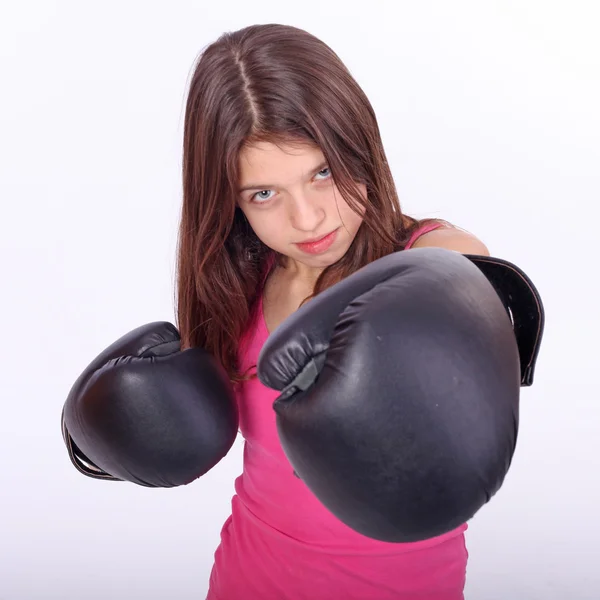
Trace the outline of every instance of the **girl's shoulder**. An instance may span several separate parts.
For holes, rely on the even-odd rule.
[[[471,233],[465,230],[455,226],[441,223],[436,223],[417,229],[413,235],[406,248],[432,247],[439,247],[467,254],[486,256],[490,255],[488,248],[481,240]]]

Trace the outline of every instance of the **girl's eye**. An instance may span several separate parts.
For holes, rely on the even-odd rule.
[[[272,199],[273,195],[273,190],[261,190],[253,195],[250,200],[259,204],[264,203]],[[331,176],[330,168],[326,167],[318,172],[315,177],[316,177],[318,181],[328,180]]]
[[[327,167],[317,173],[317,176],[321,175],[323,176],[321,180],[326,179],[331,176],[330,169]]]
[[[260,190],[262,191],[256,193],[252,198],[252,200],[257,202],[259,203],[267,201],[272,197],[267,194],[272,194],[272,190]]]

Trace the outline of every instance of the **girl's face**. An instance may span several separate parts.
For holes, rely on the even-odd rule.
[[[265,141],[244,148],[239,157],[240,177],[238,189],[238,204],[258,237],[265,245],[289,258],[286,268],[314,279],[326,267],[338,261],[348,250],[362,222],[362,216],[357,215],[344,200],[336,187],[323,154],[318,147],[310,145],[276,145]],[[360,193],[366,195],[365,185],[356,184]]]

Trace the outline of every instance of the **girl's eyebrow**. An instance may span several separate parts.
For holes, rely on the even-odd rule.
[[[248,184],[238,190],[240,193],[245,191],[254,190],[261,190],[270,189],[278,187],[277,185],[273,184]],[[312,174],[319,171],[328,166],[328,161],[323,161],[315,167],[311,169],[308,173]]]

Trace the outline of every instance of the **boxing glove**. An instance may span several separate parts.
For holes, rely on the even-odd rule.
[[[389,542],[413,542],[441,535],[469,520],[499,490],[509,469],[517,440],[521,371],[519,350],[511,319],[495,288],[474,261],[456,252],[435,247],[395,253],[373,262],[310,300],[278,327],[263,346],[258,362],[258,377],[263,384],[281,392],[274,404],[279,439],[293,469],[325,507],[351,528],[368,537]],[[528,366],[527,377],[532,378],[533,361]],[[520,318],[527,311],[514,309]],[[538,339],[531,351],[537,355]]]
[[[90,477],[127,481],[149,487],[171,487],[190,483],[215,466],[227,453],[235,440],[238,429],[238,415],[234,392],[224,369],[209,353],[199,347],[181,351],[179,333],[171,323],[157,322],[139,327],[119,339],[93,360],[76,381],[67,397],[62,413],[63,436],[73,463],[79,470]]]

